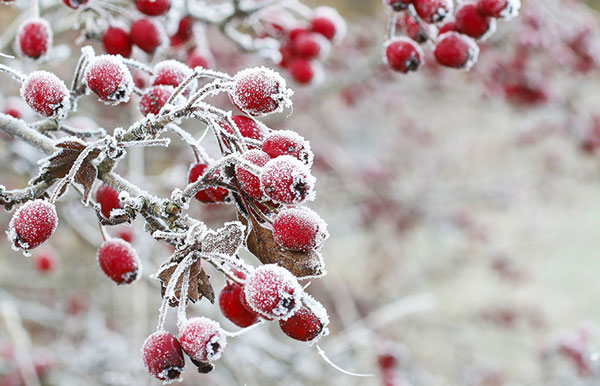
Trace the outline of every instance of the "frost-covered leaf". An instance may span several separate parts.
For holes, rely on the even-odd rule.
[[[226,223],[220,228],[215,231],[209,230],[202,240],[201,242],[202,252],[209,253],[216,253],[231,256],[235,256],[242,244],[244,239],[245,226],[238,221]]]
[[[191,302],[195,302],[199,300],[203,297],[207,298],[212,303],[214,303],[215,296],[213,288],[209,281],[209,277],[201,266],[201,259],[196,259],[189,268],[190,272],[188,286],[188,298]],[[164,297],[169,282],[173,274],[184,257],[182,254],[176,254],[173,258],[162,264],[155,276],[161,281],[161,296]],[[178,279],[175,289],[175,299],[169,299],[169,304],[174,307],[178,305],[184,276],[183,273]]]

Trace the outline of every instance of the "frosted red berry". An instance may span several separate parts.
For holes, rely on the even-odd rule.
[[[266,264],[258,267],[248,275],[244,284],[243,289],[244,298],[247,305],[255,312],[264,317],[271,319],[286,319],[292,315],[300,306],[300,298],[302,290],[298,283],[296,278],[287,270],[275,264]]]
[[[478,12],[476,4],[470,3],[465,3],[457,9],[455,16],[456,30],[459,32],[475,39],[481,39],[493,33],[495,29],[495,19],[482,15]]]
[[[165,33],[161,30],[161,26],[151,20],[144,18],[145,19],[140,19],[132,23],[130,33],[131,41],[137,46],[145,52],[152,55],[159,47],[165,43],[166,37]]]
[[[156,64],[154,68],[154,73],[152,79],[152,85],[169,85],[177,88],[184,80],[186,78],[192,74],[193,70],[181,62],[174,60],[165,60]],[[192,81],[184,92],[184,95],[188,95],[195,90],[197,83]]]
[[[152,334],[146,339],[143,345],[142,350],[143,359],[145,366],[150,374],[161,381],[168,382],[179,380],[184,370],[185,364],[185,360],[181,345],[175,336],[165,331],[160,331]]]
[[[55,117],[64,118],[70,106],[69,92],[64,82],[55,75],[46,71],[35,71],[30,74],[23,83],[21,89],[21,94],[26,103],[30,107],[37,113],[45,117]]]
[[[102,38],[103,46],[106,53],[112,55],[120,55],[127,58],[131,55],[132,51],[132,42],[130,36],[126,31],[121,28],[117,27],[108,27],[104,32]]]
[[[460,34],[456,32],[447,32],[446,34],[440,35],[434,49],[434,55],[438,63],[447,67],[459,69],[469,70],[476,61],[479,53],[479,48],[473,39],[465,35]]]
[[[439,27],[438,31],[438,35],[441,35],[447,32],[456,31],[457,31],[456,21],[452,20],[444,23]]]
[[[240,115],[232,116],[232,119],[238,128],[240,132],[243,137],[260,141],[264,139],[267,129],[260,123],[253,119],[245,116]],[[226,131],[233,134],[232,128],[228,126],[225,126]]]
[[[306,200],[314,199],[314,189],[315,179],[305,165],[297,159],[291,156],[284,155],[273,159],[266,163],[260,176],[261,187],[264,193],[267,197],[275,202],[286,205],[296,205]]]
[[[171,0],[135,0],[135,4],[138,10],[143,13],[150,16],[157,16],[165,14],[169,9],[171,5]]]
[[[417,13],[425,22],[430,23],[439,23],[443,21],[447,17],[452,14],[453,8],[453,4],[452,0],[414,0],[414,6]]]
[[[406,74],[406,73],[416,71],[420,68],[423,63],[423,52],[417,44],[411,39],[404,37],[395,37],[386,42],[385,47],[385,59],[389,66],[396,71]]]
[[[321,54],[323,45],[322,41],[324,40],[320,34],[314,33],[300,33],[293,41],[293,50],[294,54],[303,58],[308,59],[312,59],[317,57]]]
[[[196,67],[201,67],[207,69],[211,67],[210,64],[209,55],[204,54],[197,49],[193,49],[189,54],[186,61],[186,65],[193,70]]]
[[[290,98],[293,92],[287,88],[285,80],[280,75],[273,71],[263,67],[246,69],[238,72],[234,78],[233,88],[230,93],[230,98],[235,105],[241,110],[253,116],[265,115],[281,111],[285,108],[291,106],[291,102]]]
[[[323,6],[315,9],[312,17],[310,21],[311,31],[318,33],[322,35],[329,40],[334,40],[339,41],[344,35],[346,31],[346,25],[344,20],[334,8]]]
[[[198,191],[195,197],[198,200],[205,203],[213,203],[224,202],[228,196],[229,192],[228,190],[220,187],[211,187]],[[188,182],[190,183],[195,182],[202,176],[204,172],[209,166],[204,163],[195,163],[190,169],[188,175]],[[216,174],[219,175],[218,171]]]
[[[295,58],[290,61],[287,67],[290,73],[294,80],[300,84],[306,84],[310,83],[313,79],[315,75],[315,70],[312,62],[306,59],[302,58]]]
[[[408,37],[417,43],[425,43],[428,39],[427,34],[434,37],[434,29],[431,25],[425,24],[424,26],[426,30],[424,32],[423,30],[415,18],[408,13],[402,13],[397,15],[398,19],[397,21],[401,27],[404,31],[407,37]]]
[[[414,0],[383,0],[385,4],[389,6],[395,11],[401,11],[407,9],[410,4],[414,3]]]
[[[141,113],[145,116],[149,114],[158,114],[163,106],[169,100],[175,89],[171,86],[160,85],[158,86],[154,86],[145,92],[140,99],[139,106]]]
[[[478,11],[481,15],[495,18],[510,19],[518,15],[519,10],[521,6],[520,0],[478,0],[476,5]]]
[[[63,3],[69,7],[73,9],[77,9],[81,6],[87,4],[89,0],[63,0]]]
[[[112,210],[121,208],[121,204],[118,196],[118,192],[109,185],[104,183],[102,183],[98,188],[96,192],[96,202],[100,205],[102,213],[104,217],[109,218]]]
[[[170,43],[173,47],[181,44],[187,41],[191,38],[193,34],[193,30],[194,20],[191,16],[186,16],[181,18],[178,24],[178,29],[172,37],[171,35]]]
[[[114,105],[128,101],[133,88],[133,79],[129,70],[118,57],[110,55],[101,55],[91,59],[87,67],[84,75],[85,83],[89,89],[95,93],[103,103]]]
[[[48,21],[42,18],[35,17],[25,20],[18,28],[16,40],[16,46],[17,50],[21,55],[26,56],[32,59],[37,59],[46,55],[52,46],[53,34],[52,30]]]
[[[97,257],[99,264],[103,272],[111,279],[118,284],[129,284],[136,280],[139,276],[141,268],[140,262],[136,252],[129,243],[119,238],[105,240],[98,249]]]
[[[269,155],[262,151],[257,149],[253,149],[242,154],[241,158],[251,164],[255,165],[258,171],[254,171],[242,163],[236,165],[235,170],[236,177],[242,189],[252,198],[256,200],[261,200],[264,195],[262,190],[259,176],[261,167],[265,165],[271,158]]]
[[[310,209],[305,207],[283,209],[279,212],[274,219],[273,226],[273,236],[275,241],[284,248],[299,251],[307,251],[313,249],[320,249],[325,241],[329,237],[326,224],[317,213]]]
[[[46,274],[51,272],[55,269],[58,264],[58,260],[55,254],[49,250],[46,250],[39,253],[34,256],[34,264],[37,270],[42,273]]]
[[[324,323],[319,318],[316,314],[306,307],[302,307],[286,320],[280,320],[279,323],[281,330],[288,336],[296,340],[307,342],[312,341],[319,337],[323,331],[324,327]]]
[[[30,201],[19,207],[12,217],[9,226],[7,233],[9,239],[15,248],[26,250],[34,249],[50,238],[54,232],[58,224],[58,219],[55,206],[49,202],[39,199]]]
[[[257,314],[245,306],[242,302],[243,291],[241,285],[233,282],[227,282],[225,286],[221,291],[219,298],[219,304],[222,314],[239,327],[245,328],[258,322],[259,318]]]
[[[296,158],[309,167],[312,165],[314,157],[308,141],[295,132],[290,130],[281,130],[277,131],[273,131],[268,134],[263,143],[261,149],[272,158],[275,158],[284,155],[289,155]]]
[[[219,359],[226,345],[226,337],[218,322],[212,320],[205,317],[196,317],[188,320],[183,323],[179,330],[179,336],[182,347],[184,351],[193,361],[200,362],[211,362]]]

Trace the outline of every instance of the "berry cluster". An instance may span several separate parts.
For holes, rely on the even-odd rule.
[[[509,20],[517,15],[520,7],[520,0],[485,0],[469,1],[462,3],[455,8],[452,0],[383,0],[393,12],[389,38],[385,45],[385,61],[394,70],[405,74],[419,69],[425,61],[425,57],[422,45],[426,44],[431,47],[436,62],[446,67],[465,70],[469,70],[477,60],[479,52],[477,41],[483,41],[495,31],[497,19]],[[397,28],[403,32],[403,36],[396,36]]]

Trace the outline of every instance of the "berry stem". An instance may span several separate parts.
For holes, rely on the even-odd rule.
[[[187,319],[186,315],[186,311],[189,285],[190,273],[189,268],[184,274],[182,284],[177,312],[177,325],[179,329],[184,324]]]
[[[103,241],[106,241],[111,238],[107,235],[105,227],[99,222],[98,223],[101,235]]]
[[[409,4],[408,9],[408,11],[411,17],[413,17],[420,29],[423,34],[429,41],[434,42],[435,42],[435,38],[434,40],[429,33],[426,27],[420,17],[419,17],[413,4]]]
[[[5,65],[1,64],[0,65],[0,72],[2,72],[8,74],[12,78],[17,81],[21,83],[22,83],[26,80],[26,76],[18,71],[11,68]]]

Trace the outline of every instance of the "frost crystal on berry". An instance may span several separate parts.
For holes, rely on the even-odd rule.
[[[185,321],[180,328],[179,333],[180,341],[183,349],[190,357],[193,361],[202,362],[211,362],[219,359],[227,343],[225,334],[219,323],[205,317],[196,317]]]
[[[276,242],[284,248],[299,251],[307,251],[311,249],[320,250],[324,242],[329,236],[327,229],[327,225],[319,215],[311,209],[306,207],[298,207],[285,209],[278,213],[273,222],[273,235]]]
[[[159,113],[161,109],[171,96],[175,89],[171,86],[162,85],[158,85],[151,88],[146,91],[142,96],[139,103],[139,108],[143,115],[153,114],[155,115]],[[174,98],[176,99],[175,105],[182,102],[182,97],[178,98]]]
[[[275,264],[267,264],[258,267],[252,272],[248,276],[243,287],[244,298],[247,305],[254,311],[265,318],[274,319],[286,319],[294,313],[300,306],[300,298],[302,290],[295,277],[286,269]]]
[[[444,21],[448,16],[452,14],[453,10],[453,0],[414,0],[414,6],[417,13],[425,22],[430,23],[440,23]]]
[[[303,297],[303,302],[307,305],[302,307],[286,320],[280,320],[279,324],[282,331],[291,338],[301,341],[309,342],[313,344],[321,338],[329,333],[327,326],[329,323],[329,318],[323,305],[306,293]]]
[[[306,200],[313,200],[315,195],[314,188],[316,180],[305,165],[297,159],[288,155],[284,155],[273,159],[266,163],[260,176],[261,187],[267,197],[276,202],[286,205],[296,205]]]
[[[141,264],[136,252],[128,242],[118,239],[110,239],[103,242],[98,251],[97,258],[101,268],[106,275],[118,284],[129,284],[140,278],[141,268]]]
[[[52,45],[53,37],[53,33],[48,21],[42,18],[37,17],[25,20],[19,27],[17,32],[16,47],[18,52],[22,55],[34,59],[38,59],[47,55]]]
[[[478,40],[484,40],[495,32],[496,22],[493,18],[482,15],[478,10],[476,4],[469,3],[461,6],[455,13],[455,20],[457,31]]]
[[[235,167],[235,171],[236,177],[242,188],[250,197],[256,200],[261,200],[264,195],[261,186],[259,176],[259,171],[254,171],[242,163],[241,163]],[[242,160],[254,165],[256,165],[256,169],[260,170],[260,167],[264,166],[271,158],[268,154],[260,150],[254,149],[246,152],[241,156]]]
[[[418,70],[423,63],[424,54],[421,48],[412,39],[405,37],[396,37],[385,42],[385,55],[384,59],[391,68],[404,74]]]
[[[251,115],[255,116],[266,115],[282,111],[292,106],[291,98],[293,91],[287,87],[285,80],[277,73],[270,69],[263,67],[246,69],[239,72],[235,75],[234,80],[233,89],[230,93],[230,97],[233,103],[241,110]]]
[[[280,130],[271,132],[265,139],[262,146],[262,150],[270,156],[274,158],[284,155],[289,155],[295,157],[309,167],[311,167],[313,163],[314,155],[310,147],[310,143],[297,133],[290,130]]]
[[[185,365],[185,361],[180,343],[173,335],[165,331],[160,331],[152,334],[146,339],[143,345],[142,352],[144,363],[149,373],[158,379],[168,383],[174,381],[180,381]]]
[[[434,49],[434,55],[438,63],[451,68],[461,69],[467,71],[472,67],[477,60],[479,52],[479,48],[476,42],[470,37],[452,31],[440,35]]]
[[[101,55],[90,60],[84,75],[85,82],[90,89],[105,103],[111,105],[127,102],[133,89],[133,79],[129,70],[117,56],[109,55]]]
[[[176,60],[165,60],[158,63],[154,67],[154,74],[151,81],[153,86],[160,85],[169,85],[176,88],[180,85],[182,81],[193,73],[193,70],[184,64]],[[197,81],[192,81],[188,86],[184,92],[186,96],[195,91],[197,85]]]
[[[11,219],[7,233],[9,241],[12,243],[14,249],[30,250],[35,248],[50,238],[56,229],[58,223],[58,219],[55,206],[44,200],[39,199],[25,203],[14,214]]]
[[[35,71],[29,75],[23,83],[20,92],[22,97],[29,106],[37,113],[45,117],[51,117],[64,118],[70,105],[69,92],[64,82],[55,75],[46,71]]]

